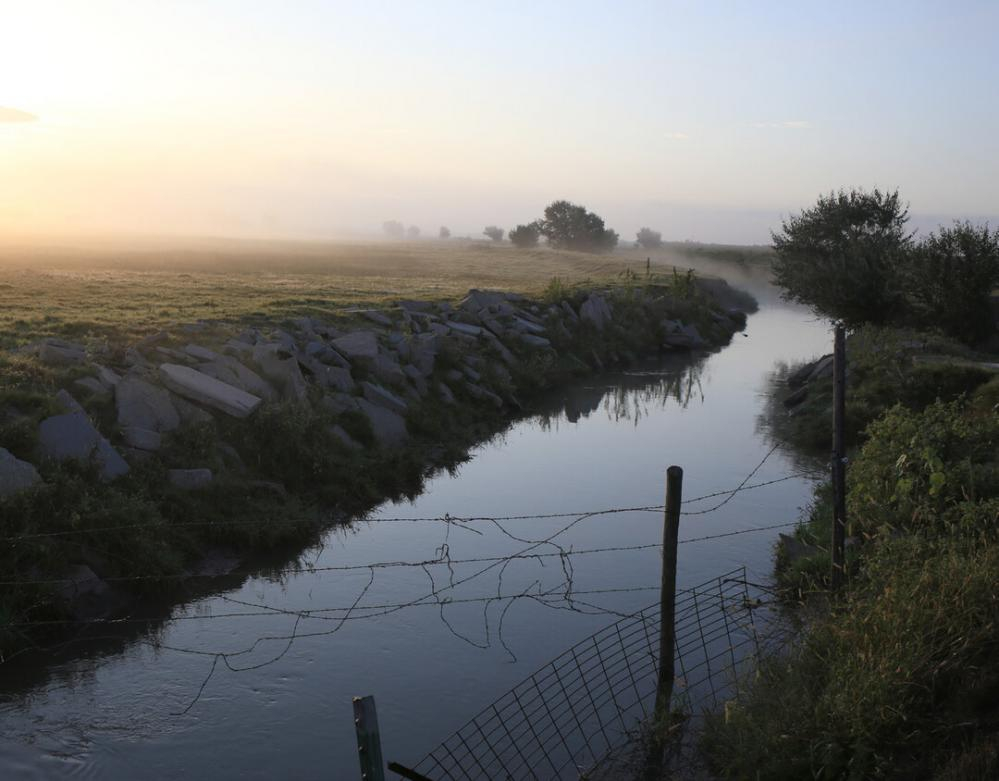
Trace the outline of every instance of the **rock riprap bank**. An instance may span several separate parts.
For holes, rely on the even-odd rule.
[[[250,549],[267,548],[288,537],[303,540],[304,507],[327,522],[361,512],[393,494],[415,491],[428,469],[460,459],[466,448],[522,412],[533,394],[574,376],[634,362],[658,352],[696,350],[722,345],[743,325],[752,300],[717,280],[696,280],[682,287],[648,284],[571,292],[542,301],[504,292],[473,290],[460,302],[401,301],[389,308],[340,310],[330,315],[248,327],[205,322],[182,325],[126,345],[49,339],[18,349],[19,360],[36,364],[39,384],[0,401],[0,521],[14,548],[3,568],[35,582],[32,608],[20,592],[0,608],[13,628],[40,616],[93,617],[121,607],[121,593],[101,604],[92,595],[124,588],[112,584],[132,574],[201,573],[204,557],[236,561]],[[225,525],[247,514],[254,523]]]

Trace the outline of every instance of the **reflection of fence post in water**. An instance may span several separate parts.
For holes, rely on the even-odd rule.
[[[382,757],[379,732],[374,698],[370,696],[353,698],[353,708],[362,781],[385,781],[384,768]]]
[[[650,776],[660,770],[670,721],[670,714],[675,672],[675,610],[678,534],[682,489],[683,469],[675,465],[668,468],[667,473],[663,539],[660,608],[660,638],[658,676],[653,721],[653,731],[647,768]]]

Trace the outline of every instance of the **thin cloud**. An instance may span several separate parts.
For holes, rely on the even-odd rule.
[[[38,120],[37,116],[28,112],[13,108],[0,106],[0,123],[7,122],[5,123],[33,122]]]
[[[803,120],[789,120],[777,122],[755,122],[750,125],[755,128],[766,128],[771,129],[775,128],[794,129],[807,129],[812,127],[811,121]]]
[[[687,133],[681,132],[671,132],[664,134],[666,138],[674,140],[687,140],[691,137]]]

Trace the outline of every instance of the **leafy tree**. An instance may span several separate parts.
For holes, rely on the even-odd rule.
[[[663,245],[661,232],[653,230],[644,226],[637,233],[637,242],[640,247],[647,249],[656,249]]]
[[[514,229],[509,232],[508,237],[513,244],[519,248],[529,248],[537,246],[540,235],[540,230],[537,222],[530,222],[532,223],[519,225]]]
[[[439,239],[449,239],[451,235],[450,230],[445,226],[441,226],[439,230]]]
[[[483,234],[490,238],[493,242],[499,242],[503,240],[504,230],[494,225],[490,225],[483,230]]]
[[[917,321],[923,325],[939,327],[948,334],[970,343],[987,338],[995,329],[990,303],[990,293],[999,283],[999,231],[991,232],[988,226],[976,227],[966,221],[930,234],[913,248],[910,260],[905,270],[905,286],[911,301]]]
[[[382,227],[384,232],[389,238],[398,239],[402,239],[405,235],[405,227],[401,222],[394,220],[384,221]]]
[[[419,226],[412,225],[407,228],[406,233],[407,237],[412,240],[419,238],[421,232]]]
[[[912,236],[907,230],[908,211],[897,192],[854,190],[819,197],[815,206],[783,221],[780,231],[771,234],[775,251],[774,276],[786,299],[808,305],[819,314],[843,322],[850,328],[866,322],[877,323],[890,322],[902,313],[904,297],[900,282],[900,271],[907,258]]]
[[[543,219],[538,222],[540,233],[545,236],[553,247],[567,249],[594,252],[610,251],[617,245],[618,235],[615,231],[605,228],[603,219],[581,206],[565,200],[559,200],[550,204],[545,210]]]

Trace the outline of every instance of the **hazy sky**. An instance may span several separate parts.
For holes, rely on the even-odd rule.
[[[375,233],[385,219],[397,219],[434,233],[443,223],[459,234],[533,219],[555,197],[580,201],[603,215],[627,239],[645,223],[676,239],[764,242],[780,214],[810,204],[818,193],[844,185],[900,187],[915,212],[939,216],[999,216],[998,2],[705,2],[373,2],[210,0],[0,0],[0,232],[67,230],[321,236]]]

